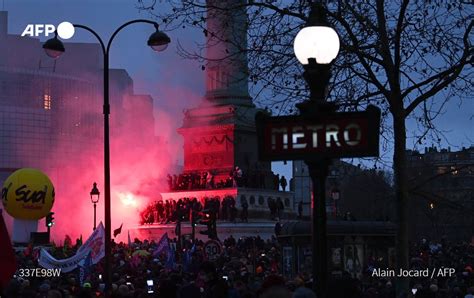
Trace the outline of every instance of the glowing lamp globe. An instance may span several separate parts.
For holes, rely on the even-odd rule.
[[[37,220],[48,215],[54,203],[55,197],[55,193],[53,185],[48,176],[39,170],[28,168],[24,168],[16,171],[9,176],[5,181],[2,190],[2,202],[4,207],[8,214],[17,219],[32,220]]]
[[[305,65],[309,63],[307,59],[315,58],[318,64],[329,64],[335,59],[338,54],[340,47],[340,43],[338,35],[333,28],[325,26],[309,26],[311,27],[306,27],[299,31],[294,41],[294,52],[299,62]]]

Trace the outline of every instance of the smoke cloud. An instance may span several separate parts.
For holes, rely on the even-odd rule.
[[[152,201],[160,199],[160,192],[168,190],[165,181],[166,174],[175,171],[177,161],[182,155],[182,140],[175,130],[182,120],[181,104],[155,108],[155,119],[153,119],[153,107],[141,96],[125,96],[122,107],[111,114],[111,182],[112,230],[118,228],[123,223],[122,232],[115,241],[126,241],[127,230],[139,224],[139,211]],[[86,150],[83,146],[81,151],[72,156],[65,155],[70,144],[58,142],[55,146],[53,155],[60,159],[61,164],[68,165],[55,174],[56,200],[53,210],[57,223],[52,230],[53,238],[57,241],[63,240],[66,233],[72,237],[87,236],[92,232],[93,220],[93,206],[89,194],[93,182],[97,182],[101,194],[97,209],[97,224],[104,219],[104,208],[103,127],[99,124],[100,135]],[[173,88],[163,88],[163,98],[180,98],[184,95],[188,99],[186,106],[200,98],[189,91],[177,90]],[[96,111],[86,111],[85,116],[97,118],[101,121],[103,116]],[[156,122],[158,138],[154,136],[154,122]],[[117,114],[124,118],[117,122]],[[63,121],[67,121],[68,116],[64,115]]]

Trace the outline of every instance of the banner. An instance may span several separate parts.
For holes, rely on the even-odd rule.
[[[82,246],[78,249],[78,253],[82,253],[84,252],[86,256],[90,250],[92,259],[92,264],[98,263],[105,255],[105,232],[103,224],[101,222],[94,232],[91,235]]]
[[[61,269],[61,272],[66,273],[76,269],[80,262],[84,260],[90,252],[92,265],[98,263],[105,255],[105,234],[104,227],[102,223],[100,223],[96,230],[92,234],[87,240],[78,250],[74,256],[64,259],[59,260],[50,255],[48,251],[42,248],[41,251],[40,256],[38,260],[38,264],[44,268],[49,269]]]

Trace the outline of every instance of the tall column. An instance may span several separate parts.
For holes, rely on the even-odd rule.
[[[206,99],[216,105],[225,104],[251,105],[251,100],[248,91],[248,75],[247,56],[246,52],[247,48],[247,16],[245,8],[246,0],[207,0],[207,25],[206,56],[207,60],[206,73]]]

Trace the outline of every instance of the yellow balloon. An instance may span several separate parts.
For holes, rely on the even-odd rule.
[[[55,197],[54,187],[48,176],[39,170],[28,168],[24,168],[16,171],[9,176],[5,181],[2,190],[2,202],[8,214],[15,218],[21,219],[36,220],[45,217],[50,211],[54,203]]]

